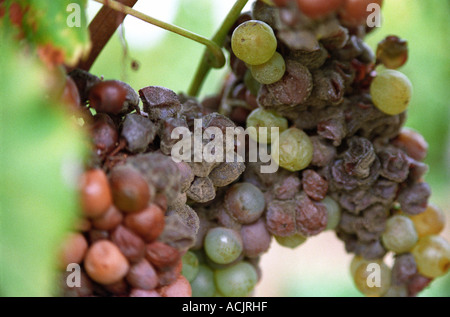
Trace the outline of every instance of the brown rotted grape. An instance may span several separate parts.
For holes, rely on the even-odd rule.
[[[150,199],[153,194],[153,189],[135,168],[129,165],[121,165],[112,169],[109,176],[109,180],[111,188],[114,204],[116,206],[121,210],[128,213],[136,212],[145,209],[148,205]]]
[[[82,211],[85,216],[94,218],[100,216],[106,212],[112,203],[112,196],[107,177],[103,170],[97,169],[92,169],[83,173],[79,182],[81,203]]]
[[[101,284],[108,285],[119,281],[128,274],[129,264],[127,260],[116,245],[107,240],[100,240],[92,245],[87,252],[84,262],[84,266],[89,277]]]

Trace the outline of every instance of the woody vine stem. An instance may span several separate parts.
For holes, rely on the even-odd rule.
[[[207,48],[204,53],[201,60],[187,94],[193,96],[197,96],[205,79],[211,68],[222,68],[225,64],[225,57],[221,48],[227,34],[231,27],[238,17],[248,0],[237,0],[216,33],[211,40],[190,31],[166,22],[161,21],[114,0],[94,0],[114,10],[137,18],[146,22],[182,36],[197,42],[206,46]]]

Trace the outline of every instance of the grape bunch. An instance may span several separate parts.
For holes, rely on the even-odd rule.
[[[258,264],[262,255],[268,251],[273,239],[282,246],[296,248],[323,231],[332,230],[354,257],[349,270],[356,286],[365,296],[415,296],[433,280],[447,273],[450,268],[450,245],[440,234],[445,225],[444,212],[428,201],[432,192],[423,178],[428,168],[423,162],[429,145],[417,131],[403,127],[413,87],[407,77],[398,70],[408,59],[407,42],[392,35],[380,42],[375,53],[363,40],[372,29],[366,25],[368,0],[307,1],[303,0],[266,1],[256,0],[250,12],[243,12],[230,30],[225,46],[229,52],[230,71],[219,94],[199,100],[160,86],[149,86],[136,91],[122,81],[102,79],[79,69],[69,72],[64,96],[74,116],[87,132],[91,151],[79,183],[81,216],[61,248],[61,269],[74,262],[81,266],[82,288],[70,288],[64,283],[68,273],[62,274],[62,291],[65,296],[250,296],[262,275]],[[231,151],[234,161],[213,162],[195,157],[195,135],[197,128],[202,133],[213,126],[225,134],[228,128],[278,128],[279,137],[257,130],[250,130],[248,138],[268,147],[272,158],[279,167],[275,173],[261,173],[265,161],[238,160],[238,140]],[[181,138],[173,137],[178,127],[190,132],[189,154],[186,161],[175,160],[174,153]],[[381,274],[379,287],[372,287],[366,282],[375,264]],[[200,140],[205,146],[217,136],[210,135]],[[391,268],[384,261],[389,254],[395,257]]]
[[[266,142],[272,146],[272,155],[282,169],[274,174],[261,174],[259,170],[261,162],[247,164],[242,180],[255,186],[263,192],[266,208],[262,218],[269,233],[281,245],[293,248],[305,242],[309,236],[316,235],[325,230],[334,230],[338,238],[344,242],[347,251],[355,255],[351,271],[356,287],[366,296],[415,296],[434,279],[445,274],[449,269],[450,244],[439,235],[445,224],[443,212],[436,206],[428,203],[431,192],[423,177],[428,168],[423,162],[427,151],[427,143],[418,132],[403,127],[412,93],[412,85],[408,78],[398,70],[408,59],[407,42],[395,36],[389,36],[379,44],[375,54],[364,41],[365,35],[373,30],[366,25],[367,1],[275,1],[277,7],[262,1],[255,1],[251,12],[243,13],[230,33],[228,46],[232,73],[225,83],[221,98],[220,112],[228,115],[245,127],[279,127],[279,138]],[[279,71],[263,64],[265,76],[274,76],[266,81],[256,72],[249,56],[273,56],[279,54],[285,68],[280,78]],[[367,267],[372,262],[381,267],[381,287],[369,287],[366,280],[370,272]],[[276,37],[263,45],[255,45],[256,40],[273,33]],[[382,260],[393,254],[396,262],[391,269]],[[250,137],[258,141],[261,136],[250,133]],[[420,232],[424,225],[428,228],[426,233]],[[274,54],[272,42],[278,43]]]
[[[66,288],[68,295],[173,296],[191,296],[191,287],[182,274],[182,256],[194,245],[200,224],[199,216],[190,206],[211,201],[215,198],[217,190],[228,185],[237,179],[245,169],[244,162],[209,162],[205,160],[189,162],[177,161],[171,157],[172,148],[179,140],[171,137],[175,128],[185,128],[192,132],[197,128],[202,132],[209,127],[224,129],[236,126],[230,119],[215,112],[210,111],[194,99],[174,92],[164,87],[150,86],[136,92],[126,83],[115,80],[103,80],[83,70],[77,69],[69,73],[67,80],[67,100],[73,114],[87,132],[91,150],[84,172],[79,181],[81,217],[80,223],[68,237],[62,248],[62,268],[72,263],[82,264],[85,287],[75,292]],[[201,127],[196,127],[195,119],[201,119]],[[194,142],[189,150],[194,153]],[[143,110],[138,106],[142,100]]]

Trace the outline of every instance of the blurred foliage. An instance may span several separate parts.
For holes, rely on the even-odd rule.
[[[81,164],[84,146],[82,133],[70,119],[63,106],[57,102],[57,89],[48,83],[58,83],[60,95],[66,78],[62,72],[50,72],[31,48],[33,43],[17,40],[17,29],[3,26],[0,30],[0,69],[2,73],[0,77],[0,135],[1,139],[0,162],[0,296],[48,296],[55,295],[57,254],[63,235],[73,223],[78,209],[78,202],[75,188],[76,166]]]
[[[57,59],[68,64],[73,65],[83,56],[88,52],[90,47],[89,36],[86,28],[87,24],[86,16],[84,10],[87,0],[60,0],[56,1],[40,0],[7,0],[1,5],[7,10],[6,18],[1,21],[4,27],[11,31],[17,27],[17,36],[26,40],[28,43],[41,50],[40,54],[45,56],[53,62]],[[79,22],[79,27],[68,27],[67,22]]]

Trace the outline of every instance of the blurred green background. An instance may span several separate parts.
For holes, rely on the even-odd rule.
[[[395,34],[409,41],[410,50],[409,61],[401,70],[410,78],[414,86],[414,94],[410,108],[406,125],[419,131],[429,143],[429,152],[426,162],[431,166],[426,178],[433,190],[432,200],[446,211],[448,223],[450,218],[450,136],[450,20],[448,16],[450,9],[450,1],[442,0],[385,0],[383,11],[383,26],[367,36],[367,41],[374,50],[377,43],[387,35]],[[204,49],[201,45],[169,32],[147,44],[148,40],[158,29],[152,25],[137,24],[131,27],[126,26],[133,17],[127,17],[124,30],[125,38],[138,27],[141,40],[128,41],[129,52],[125,55],[123,43],[117,32],[94,65],[92,72],[108,79],[112,78],[125,80],[136,89],[151,85],[159,85],[167,87],[177,92],[182,92],[187,90]],[[289,250],[279,250],[275,245],[262,261],[263,277],[256,293],[257,296],[361,296],[351,282],[348,272],[349,256],[345,254],[342,244],[330,232],[312,239],[293,253]],[[173,12],[173,23],[208,37],[212,35],[234,2],[230,0],[181,0],[167,2],[177,12]],[[202,91],[203,96],[217,92],[226,73],[226,69],[211,71]],[[420,296],[450,296],[450,273],[446,277],[432,283],[432,287],[423,292]],[[294,262],[284,272],[279,260],[280,255],[288,261],[298,261],[298,265]],[[141,64],[137,71],[132,71],[130,65],[133,58]],[[316,250],[324,245],[324,249],[334,246],[337,250],[330,252]],[[91,3],[89,11],[91,19],[95,13],[96,6]],[[443,235],[450,240],[449,222]],[[144,8],[140,10],[150,15],[155,15]]]

